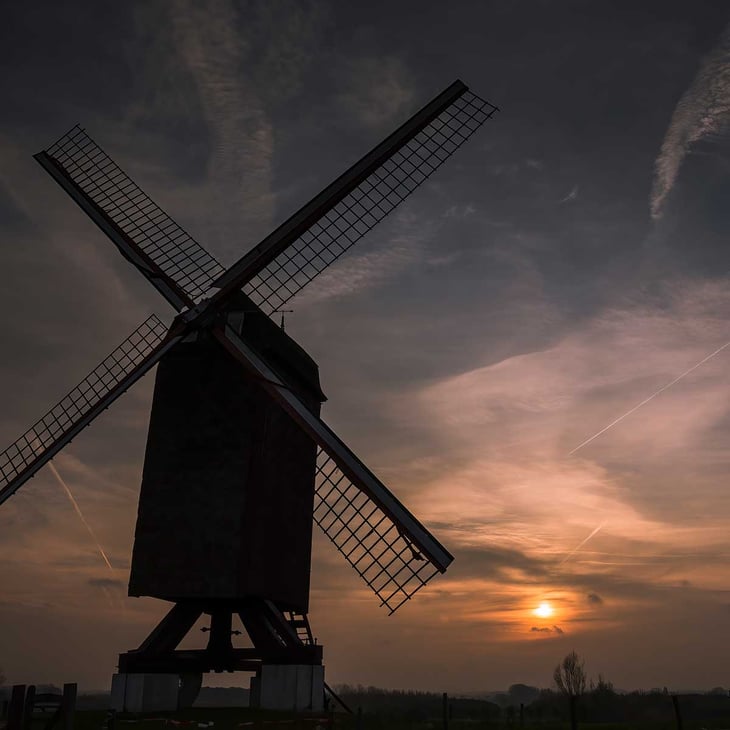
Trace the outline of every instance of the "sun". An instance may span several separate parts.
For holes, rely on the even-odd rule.
[[[537,608],[532,611],[537,616],[541,618],[547,618],[553,615],[554,611],[550,604],[547,602],[541,602]]]

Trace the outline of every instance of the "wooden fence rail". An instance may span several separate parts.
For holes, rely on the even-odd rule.
[[[11,692],[11,696],[7,711],[7,717],[6,730],[31,730],[31,724],[37,712],[52,712],[44,724],[44,730],[51,730],[56,727],[60,730],[73,730],[73,722],[76,705],[77,683],[68,683],[63,686],[63,694],[42,693],[36,694],[35,685],[14,685]]]

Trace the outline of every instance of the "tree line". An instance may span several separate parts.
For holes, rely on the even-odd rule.
[[[454,719],[463,719],[493,721],[502,720],[517,727],[521,721],[529,725],[570,721],[574,730],[582,723],[609,722],[673,722],[678,710],[686,720],[730,719],[730,697],[724,688],[717,687],[706,693],[684,694],[673,699],[667,688],[649,691],[620,692],[600,673],[595,681],[586,674],[584,661],[573,650],[556,666],[552,676],[552,688],[544,689],[524,684],[512,684],[506,692],[495,693],[482,699],[455,697],[448,697],[448,714]],[[338,685],[334,689],[351,708],[362,708],[363,713],[412,722],[427,722],[441,717],[443,712],[443,697],[441,693],[391,690],[359,685]]]

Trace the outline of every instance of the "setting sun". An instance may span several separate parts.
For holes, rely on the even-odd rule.
[[[532,612],[537,616],[543,618],[547,618],[553,615],[554,612],[553,609],[548,602],[543,602]]]

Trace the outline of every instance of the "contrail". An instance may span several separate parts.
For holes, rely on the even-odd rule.
[[[559,566],[565,562],[593,537],[602,529],[605,524],[605,520],[597,527],[577,546],[567,555],[560,561]]]
[[[63,480],[52,461],[48,461],[48,465],[59,483],[65,491],[77,514],[86,528],[97,547],[103,559],[110,571],[115,572],[107,556],[99,542],[93,530],[85,518],[65,481]]]
[[[667,389],[679,381],[729,346],[730,346],[730,341],[722,346],[693,366],[662,387],[637,405],[616,419],[605,427],[570,451],[568,455],[572,455],[577,451],[591,442],[599,436],[646,404]]]

